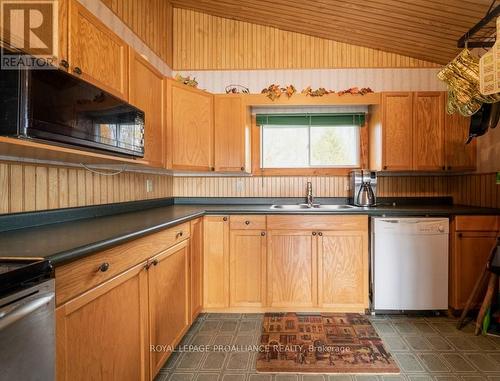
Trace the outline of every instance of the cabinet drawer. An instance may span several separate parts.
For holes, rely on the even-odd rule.
[[[499,216],[455,216],[455,231],[488,231],[495,232],[499,230]]]
[[[317,215],[313,216],[297,215],[293,216],[287,215],[272,215],[267,217],[267,230],[297,230],[301,229],[310,230],[338,230],[342,231],[351,230],[368,230],[368,216],[348,216],[344,215],[334,216],[319,216]]]
[[[55,272],[56,282],[56,304],[59,305],[88,290],[113,277],[179,242],[180,242],[190,237],[190,226],[188,222],[175,227],[131,241],[122,245],[117,246],[56,268]]]
[[[266,229],[266,215],[235,215],[230,217],[230,230],[251,230],[253,229],[264,230]]]

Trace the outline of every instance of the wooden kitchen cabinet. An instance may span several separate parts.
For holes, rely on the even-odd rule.
[[[267,246],[268,262],[267,282],[268,292],[268,307],[275,308],[313,307],[317,305],[317,269],[316,240],[312,230],[269,230]]]
[[[199,218],[190,222],[191,226],[190,251],[190,313],[191,323],[195,320],[201,311],[203,306],[203,218]]]
[[[382,95],[382,169],[387,170],[407,170],[412,168],[412,133],[413,127],[412,112],[413,108],[412,101],[412,93],[391,93]]]
[[[470,119],[469,117],[464,117],[457,113],[451,114],[451,115],[445,112],[445,157],[446,169],[449,171],[472,171],[476,170],[477,149],[477,139],[473,139],[471,143],[465,144],[469,133]]]
[[[446,169],[445,165],[444,134],[444,92],[416,92],[413,96],[413,169],[424,171],[437,171]]]
[[[250,172],[250,115],[246,107],[243,102],[241,95],[236,94],[214,95],[214,129],[215,133],[214,144],[214,149],[215,171],[224,172]]]
[[[450,256],[449,279],[449,305],[454,310],[462,310],[465,306],[467,300],[471,293],[475,283],[482,272],[498,235],[500,221],[498,216],[457,216],[452,219],[450,234]],[[479,305],[484,295],[482,293],[475,302]]]
[[[214,171],[214,145],[213,94],[184,85],[173,80],[166,80],[167,126],[167,168],[177,170]]]
[[[130,48],[130,57],[129,61],[130,73],[130,83],[129,85],[130,103],[145,112],[144,143],[144,160],[149,166],[160,167],[164,167],[164,149],[165,141],[163,123],[163,75],[158,71],[147,61],[141,56]]]
[[[318,274],[319,306],[322,307],[343,310],[361,309],[368,308],[368,276],[369,272],[368,261],[368,227],[366,223],[366,229],[348,232],[344,231],[323,231],[318,233]]]
[[[68,54],[69,72],[123,99],[128,100],[128,85],[129,81],[128,74],[128,45],[109,29],[81,4],[76,0],[69,0],[68,31]]]
[[[144,262],[126,271],[120,275],[67,302],[56,309],[56,335],[57,381],[97,380],[105,381],[114,379],[135,381],[140,380],[149,380],[148,313],[147,273]]]
[[[171,350],[177,345],[187,330],[190,323],[189,308],[189,247],[188,241],[183,241],[152,258],[148,263],[149,267],[148,274],[149,298],[149,317],[150,325],[149,329],[150,345],[156,345],[169,346],[170,350],[160,351],[154,351],[150,353],[150,373],[153,379],[172,352]]]
[[[230,307],[264,307],[266,303],[266,230],[252,230],[230,230]]]
[[[229,220],[228,216],[206,216],[204,219],[204,253],[203,257],[204,265],[203,279],[204,289],[204,308],[227,308],[229,304]]]

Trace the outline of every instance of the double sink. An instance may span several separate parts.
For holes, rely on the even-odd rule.
[[[355,206],[349,205],[344,205],[322,204],[314,204],[308,205],[310,204],[302,204],[276,204],[271,206],[271,209],[284,210],[292,210],[290,211],[297,210],[303,211],[334,210],[346,210],[355,208]]]

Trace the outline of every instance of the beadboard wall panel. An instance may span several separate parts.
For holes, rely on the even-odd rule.
[[[72,167],[61,167],[20,163],[0,163],[0,214],[34,211],[62,208],[94,205],[168,197],[172,197],[172,176],[132,172],[125,172],[112,176],[103,176],[83,169]],[[153,191],[147,193],[145,183],[148,178],[153,182]]]
[[[334,41],[279,29],[210,15],[186,9],[174,8],[173,13],[174,56],[173,60],[174,70],[217,70],[250,69],[333,68],[373,67],[383,68],[398,67],[412,68],[423,67],[427,68],[440,67],[437,64],[393,53]]]
[[[313,189],[315,197],[348,197],[348,177],[342,176],[296,177],[292,176],[267,176],[265,177],[174,177],[173,186],[173,196],[178,197],[301,197],[305,196],[306,182],[311,181],[313,185]],[[378,196],[385,197],[427,197],[452,196],[457,204],[486,207],[500,208],[500,185],[496,185],[494,172],[486,174],[477,174],[442,176],[379,176],[378,189]]]

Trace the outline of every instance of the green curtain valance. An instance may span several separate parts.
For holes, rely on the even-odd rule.
[[[257,125],[282,126],[287,125],[310,126],[343,126],[350,125],[363,126],[365,123],[365,113],[336,113],[332,114],[256,114],[256,121]]]

